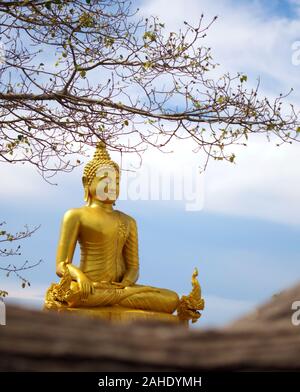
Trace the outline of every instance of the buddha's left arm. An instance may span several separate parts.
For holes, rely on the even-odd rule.
[[[126,267],[126,271],[122,280],[122,283],[126,286],[130,285],[136,282],[138,278],[139,274],[139,266],[138,243],[138,236],[136,223],[134,219],[130,219],[129,233],[124,246],[123,250],[123,254],[125,261]]]

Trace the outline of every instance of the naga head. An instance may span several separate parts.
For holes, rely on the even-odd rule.
[[[89,203],[93,199],[97,199],[105,203],[114,204],[119,195],[119,189],[120,169],[117,163],[112,160],[106,148],[106,144],[102,141],[97,144],[95,153],[92,160],[86,164],[83,174],[82,181],[84,189],[84,200]]]

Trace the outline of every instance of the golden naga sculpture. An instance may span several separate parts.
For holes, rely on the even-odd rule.
[[[136,284],[139,274],[138,239],[136,222],[133,218],[113,208],[119,194],[120,170],[118,164],[111,160],[104,143],[100,141],[93,158],[84,168],[83,179],[85,206],[67,211],[63,218],[57,252],[56,265],[56,273],[61,279],[58,284],[52,284],[46,293],[45,308],[60,311],[70,311],[101,318],[124,321],[145,318],[188,323],[188,320],[196,321],[200,316],[199,310],[203,310],[204,302],[201,296],[201,290],[197,278],[197,270],[193,273],[192,281],[193,289],[190,295],[179,298],[176,292],[166,289]],[[80,267],[72,265],[73,255],[78,241],[81,252]]]

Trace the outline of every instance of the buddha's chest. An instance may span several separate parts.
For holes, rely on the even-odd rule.
[[[117,242],[121,244],[125,242],[128,235],[129,229],[129,225],[127,221],[123,219],[121,215],[116,212],[115,213],[105,214],[90,214],[83,218],[81,222],[80,229],[80,233],[79,233],[81,241],[86,242],[105,242],[110,241],[113,243]]]

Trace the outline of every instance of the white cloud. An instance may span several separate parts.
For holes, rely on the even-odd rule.
[[[221,17],[209,30],[207,39],[202,42],[212,47],[217,61],[221,62],[223,70],[236,71],[251,70],[253,75],[265,74],[274,78],[274,84],[262,83],[267,95],[274,95],[283,88],[287,91],[292,84],[297,90],[293,99],[300,95],[299,73],[300,67],[292,66],[290,46],[293,41],[299,39],[300,20],[291,20],[279,15],[268,16],[259,2],[244,2],[238,5],[230,0],[201,1],[193,0],[173,0],[171,8],[168,0],[146,0],[142,8],[142,14],[158,14],[171,30],[178,30],[184,20],[195,21],[203,11],[208,22],[216,13]],[[263,136],[251,140],[247,148],[241,148],[238,152],[237,165],[212,162],[205,176],[205,210],[216,212],[257,217],[287,223],[298,224],[300,217],[299,201],[300,194],[299,145],[275,147],[275,143],[267,143]],[[8,165],[1,168],[2,189],[1,199],[14,201],[20,198],[38,203],[55,203],[63,197],[69,197],[76,188],[81,197],[81,187],[80,180],[81,168],[71,175],[63,175],[58,180],[60,187],[53,187],[44,183],[38,174],[29,166],[12,166]],[[201,157],[190,153],[189,144],[176,143],[172,146],[176,152],[172,154],[162,154],[151,152],[145,154],[144,164],[160,172],[172,172],[176,174],[184,163],[195,168],[201,165]],[[124,167],[128,167],[133,158],[131,154],[124,158]]]
[[[52,184],[46,182],[33,166],[29,164],[25,165],[15,164],[16,165],[2,164],[1,169],[1,185],[0,201],[7,203],[18,203],[18,206],[34,204],[52,205],[62,198],[71,197],[72,195],[74,184],[78,183],[78,193],[82,195],[81,180],[79,172],[82,169],[78,168],[71,173],[63,173],[58,175],[50,180]]]
[[[299,40],[300,20],[292,20],[280,15],[268,15],[259,1],[239,3],[228,0],[203,1],[191,0],[187,1],[173,0],[171,8],[168,1],[156,0],[152,1],[144,1],[143,14],[153,14],[159,16],[171,30],[177,30],[182,26],[184,19],[195,23],[203,12],[208,22],[215,15],[220,16],[208,32],[203,44],[211,47],[215,58],[221,65],[221,71],[229,71],[233,73],[240,71],[250,72],[253,77],[262,75],[261,91],[262,95],[275,96],[282,91],[288,91],[293,85],[295,92],[290,99],[296,102],[300,98],[299,67],[293,66],[291,46],[292,42]],[[262,137],[251,138],[247,148],[235,148],[238,152],[237,165],[230,165],[223,162],[211,164],[205,176],[205,210],[214,212],[255,217],[287,223],[296,224],[300,222],[299,200],[300,196],[300,162],[299,145],[286,145],[279,148],[273,143],[269,143]],[[177,151],[178,159],[182,162],[191,157]],[[252,83],[256,82],[252,77]]]
[[[19,199],[24,198],[34,197],[37,193],[38,183],[41,183],[41,178],[36,171],[34,171],[32,166],[2,164],[1,169],[1,181],[2,185],[1,190],[1,199],[7,199],[11,197],[15,197]]]
[[[221,64],[223,69],[232,72],[247,70],[251,70],[258,76],[263,72],[285,83],[298,84],[298,68],[291,65],[291,42],[299,38],[300,20],[289,20],[285,16],[275,15],[268,17],[260,2],[244,2],[238,5],[236,1],[227,0],[203,1],[191,0],[187,1],[177,0],[172,1],[172,8],[167,0],[144,1],[143,15],[157,15],[165,22],[168,29],[176,31],[183,26],[183,21],[186,20],[192,23],[197,23],[203,11],[206,23],[210,22],[214,16],[218,15],[218,20],[211,26],[207,33],[207,37],[203,40],[203,45],[212,47],[212,53],[215,59]]]
[[[236,165],[225,164],[211,165],[206,174],[205,185],[205,210],[229,214],[256,217],[289,224],[300,224],[300,208],[299,204],[300,196],[299,145],[285,145],[275,148],[273,143],[264,143],[256,141],[243,150],[239,152]]]
[[[45,295],[47,289],[46,285],[34,284],[30,287],[22,288],[20,281],[14,281],[7,279],[3,279],[5,280],[1,280],[1,290],[8,291],[8,297],[5,298],[4,302],[7,304],[11,304],[21,306],[28,308],[35,308],[42,309]]]

